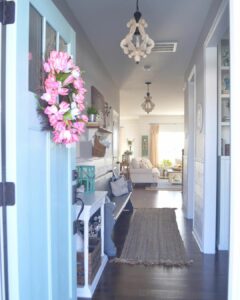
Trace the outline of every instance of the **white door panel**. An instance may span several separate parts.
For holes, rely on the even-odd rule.
[[[70,53],[74,55],[75,39],[75,33],[50,0],[22,0],[17,2],[16,23],[9,31],[9,38],[7,46],[9,51],[7,80],[8,86],[8,138],[7,142],[9,167],[7,177],[16,183],[16,206],[9,209],[9,255],[11,259],[9,265],[11,300],[51,300],[65,300],[76,299],[76,279],[74,275],[75,256],[73,247],[72,224],[73,210],[71,200],[71,171],[74,166],[74,148],[68,149],[64,146],[54,144],[51,140],[50,134],[41,130],[40,120],[36,111],[36,102],[35,94],[29,91],[29,65],[32,55],[29,51],[29,14],[30,4],[42,17],[42,49],[45,50],[45,35],[46,23],[47,21],[56,32],[57,49],[61,36],[67,43]],[[30,43],[34,41],[30,39]]]

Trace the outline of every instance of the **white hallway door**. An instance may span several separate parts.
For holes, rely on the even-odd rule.
[[[14,25],[7,28],[7,139],[7,180],[16,183],[16,206],[8,208],[8,230],[9,282],[10,300],[65,300],[76,299],[76,275],[72,228],[73,211],[72,200],[72,186],[71,171],[74,167],[74,149],[68,149],[62,145],[55,145],[51,140],[50,134],[41,130],[40,121],[36,111],[37,103],[35,95],[40,86],[40,67],[45,56],[53,49],[65,50],[74,55],[75,43],[75,33],[50,0],[21,0],[16,2],[16,21]]]

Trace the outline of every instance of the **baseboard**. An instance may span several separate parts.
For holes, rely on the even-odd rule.
[[[203,251],[199,236],[198,235],[194,230],[194,228],[192,232],[192,233],[195,240],[198,246],[200,251],[203,253]]]

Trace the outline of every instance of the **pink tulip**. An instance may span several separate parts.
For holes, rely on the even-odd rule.
[[[48,73],[52,70],[51,69],[48,63],[46,61],[43,66],[44,67],[44,71],[47,73]]]
[[[59,87],[58,90],[58,94],[64,96],[68,95],[68,91],[70,91],[66,88],[63,88]]]
[[[54,75],[50,74],[49,74],[45,81],[45,88],[48,89],[58,89],[59,85],[60,85],[58,81],[56,81],[56,77]]]
[[[57,116],[55,115],[49,115],[48,117],[50,125],[54,127],[54,129],[56,125],[59,121]]]
[[[50,106],[47,106],[44,111],[45,114],[49,115],[53,114],[57,114],[58,110],[58,108],[54,105]]]
[[[65,80],[63,83],[63,86],[66,86],[73,83],[74,79],[75,78],[71,75],[69,75]]]
[[[60,137],[60,133],[58,131],[54,130],[53,133],[53,140],[54,142],[59,144],[63,142],[62,141]]]
[[[80,133],[84,132],[84,125],[86,125],[82,122],[75,122],[73,126],[74,126],[74,128],[78,131],[76,132]]]
[[[41,95],[41,99],[46,101],[48,105],[43,112],[48,116],[49,122],[53,129],[53,140],[54,142],[68,145],[79,141],[79,137],[84,131],[85,124],[88,120],[87,115],[81,115],[81,113],[85,108],[84,101],[86,90],[84,87],[84,82],[81,77],[81,73],[79,67],[75,66],[71,57],[67,52],[59,52],[54,50],[50,54],[49,58],[43,65],[45,71],[48,75],[44,82],[45,92]],[[56,77],[58,73],[60,75],[64,73],[70,73],[64,81],[57,81]],[[71,114],[67,115],[67,120],[64,120],[64,115],[71,110]],[[60,104],[58,101],[59,96],[64,96]],[[72,86],[76,89],[76,93],[72,93]]]
[[[71,136],[71,143],[74,143],[79,141],[79,135],[74,133],[72,133]]]
[[[74,78],[76,79],[80,77],[80,69],[77,67],[76,67],[72,70],[72,74],[73,78]]]
[[[59,112],[60,114],[64,114],[66,112],[70,109],[70,107],[69,103],[68,103],[64,101],[62,101],[59,106],[60,110],[59,108]]]
[[[84,84],[82,79],[78,78],[74,80],[73,85],[75,88],[79,90],[83,89],[83,84]]]
[[[88,117],[86,115],[82,115],[81,118],[83,121],[87,123],[88,121]]]
[[[59,131],[60,132],[66,130],[66,123],[63,121],[58,121],[55,125],[55,130]]]
[[[40,97],[43,101],[44,99],[47,103],[48,102],[51,100],[52,96],[50,93],[45,93]]]

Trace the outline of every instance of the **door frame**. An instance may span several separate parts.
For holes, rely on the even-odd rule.
[[[185,211],[185,217],[188,219],[194,219],[194,203],[195,201],[194,194],[195,187],[194,189],[195,173],[195,153],[196,141],[195,137],[196,119],[196,65],[194,65],[190,74],[188,78],[187,85],[187,90],[188,96],[187,94],[188,108],[188,140],[187,163],[187,193],[185,194],[186,198]]]
[[[4,193],[5,185],[7,180],[6,175],[6,167],[7,169],[6,160],[6,55],[7,57],[6,51],[7,29],[7,24],[2,25],[0,22],[0,39],[1,43],[0,56],[0,104],[1,108],[0,123],[0,181],[3,186],[1,197],[3,205],[0,209],[0,267],[0,300],[7,300],[9,299],[8,260],[8,237],[7,230],[8,232],[7,224],[8,220],[7,217],[7,196],[5,192]]]
[[[228,300],[240,299],[240,287],[239,283],[240,273],[240,237],[239,233],[240,223],[239,213],[240,209],[239,169],[235,166],[240,166],[240,141],[239,137],[240,127],[240,120],[239,122],[240,110],[239,102],[240,96],[239,74],[240,66],[240,42],[239,38],[240,16],[240,2],[237,0],[230,0],[230,56],[231,62],[230,75],[231,81],[230,85],[231,91],[231,127],[230,131],[231,135],[231,164],[233,167],[230,171],[231,182],[230,185],[230,240],[229,265]]]
[[[229,21],[228,14],[228,0],[224,0],[221,4],[207,36],[204,42],[204,50],[205,92],[205,107],[204,111],[205,121],[204,123],[205,127],[205,141],[204,152],[205,156],[204,185],[204,206],[203,251],[204,253],[213,254],[216,252],[216,232],[217,228],[216,224],[217,212],[217,143],[217,124],[218,104],[217,61],[217,48],[219,41],[223,36],[227,30],[226,25]],[[212,185],[208,185],[210,181]]]

